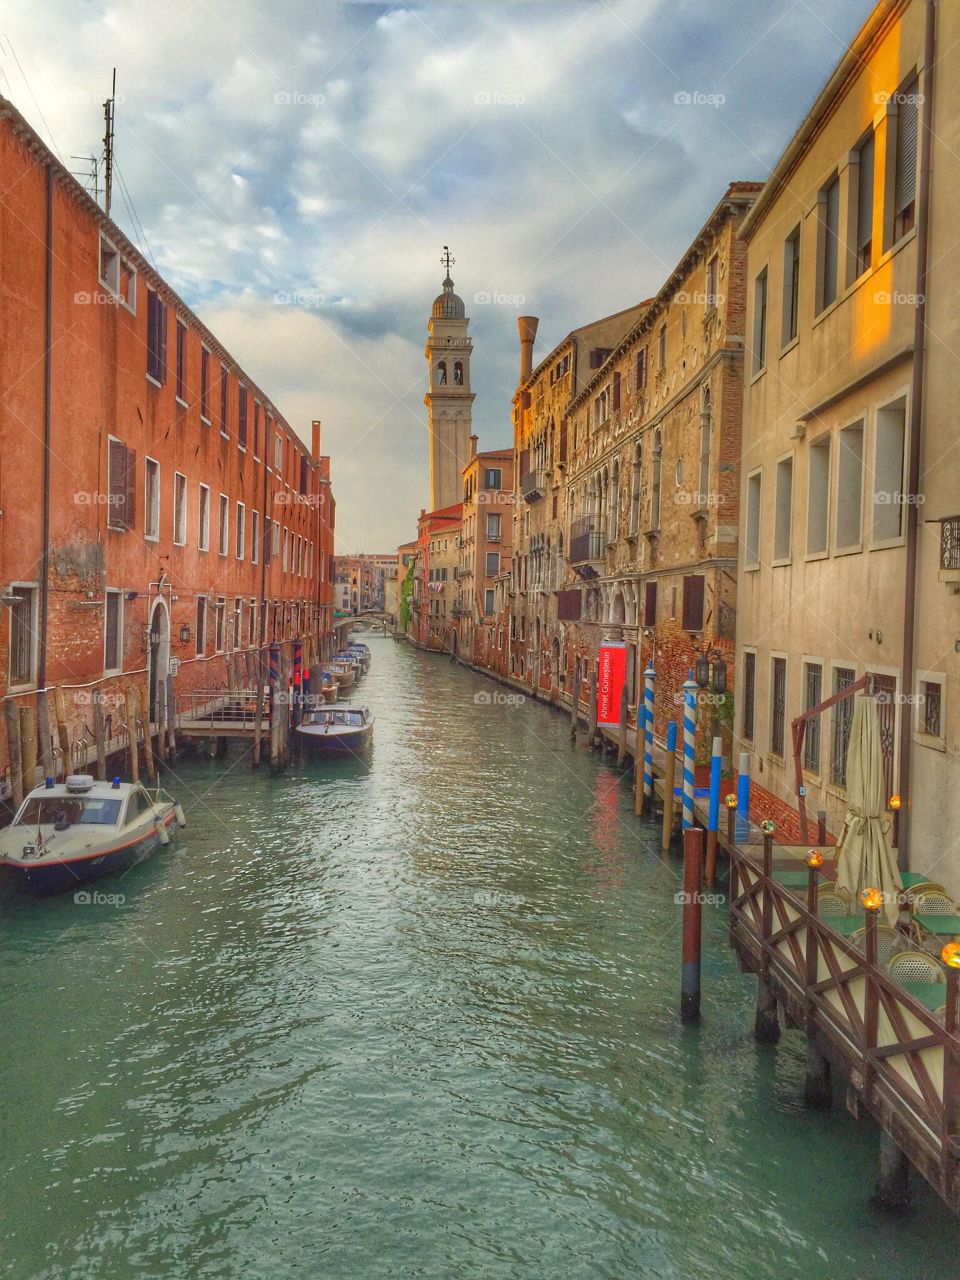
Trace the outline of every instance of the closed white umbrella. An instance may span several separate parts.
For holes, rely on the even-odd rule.
[[[864,888],[872,887],[881,891],[883,915],[889,924],[896,925],[898,913],[897,895],[903,886],[895,855],[889,839],[891,820],[886,812],[883,761],[879,719],[876,701],[871,695],[857,694],[846,758],[846,782],[848,810],[837,848],[837,884],[844,886],[858,903]]]

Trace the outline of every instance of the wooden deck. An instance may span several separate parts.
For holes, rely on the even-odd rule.
[[[186,737],[201,737],[254,738],[256,723],[256,690],[244,689],[177,700],[176,733]],[[261,732],[265,737],[270,731],[269,696],[265,693],[262,701],[260,723]]]

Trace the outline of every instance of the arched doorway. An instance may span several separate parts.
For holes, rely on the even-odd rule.
[[[451,658],[456,658],[458,655],[458,633],[455,627],[450,631],[450,654]]]
[[[154,603],[150,618],[148,653],[149,721],[156,723],[157,719],[158,690],[161,682],[167,677],[170,652],[170,629],[168,608],[165,600],[161,598]]]

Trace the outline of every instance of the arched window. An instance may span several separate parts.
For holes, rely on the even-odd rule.
[[[631,535],[636,536],[639,532],[642,459],[642,447],[639,442],[635,445],[633,459],[631,483],[631,506],[630,525]]]
[[[619,460],[615,460],[614,464],[609,496],[609,504],[607,538],[608,542],[612,543],[616,541],[618,535],[619,519],[620,473]]]
[[[698,506],[705,507],[709,503],[710,485],[711,424],[711,399],[709,389],[704,389],[701,414],[701,426]]]
[[[661,484],[662,442],[662,434],[659,428],[654,433],[653,458],[653,474],[651,494],[651,529],[658,529],[660,524]]]
[[[447,381],[447,366],[445,361],[439,361],[437,368],[437,385],[446,385]]]
[[[457,360],[454,364],[454,381],[455,385],[463,385],[464,380],[463,371],[463,363]]]

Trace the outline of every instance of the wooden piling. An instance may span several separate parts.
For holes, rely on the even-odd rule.
[[[642,699],[638,699],[636,714],[636,723],[634,765],[634,805],[635,815],[639,816],[643,813],[644,805],[643,778],[644,774],[643,765],[645,745],[644,732],[644,712]]]
[[[762,940],[764,947],[760,973],[758,977],[757,1000],[754,1035],[762,1043],[776,1044],[779,1039],[781,1031],[776,997],[769,976],[769,957],[765,945],[772,932],[772,893],[769,882],[772,876],[772,860],[773,838],[771,834],[764,834],[763,845],[763,860],[764,884],[762,890],[761,920]]]
[[[126,716],[128,735],[128,752],[131,783],[139,781],[138,739],[139,701],[136,689],[131,687],[126,690],[125,696]]]
[[[819,846],[826,844],[826,810],[819,810],[817,819],[818,823],[818,834],[817,839]]]
[[[628,716],[628,690],[625,682],[621,693],[619,713],[620,718],[617,754],[617,765],[622,767],[626,758],[627,750]],[[639,762],[635,762],[635,769],[639,772]]]
[[[704,845],[702,829],[690,827],[684,831],[684,855],[682,909],[682,959],[680,1012],[682,1021],[698,1021],[700,1016],[701,984],[702,887]]]
[[[37,727],[38,749],[42,765],[43,773],[45,777],[53,776],[55,771],[52,744],[48,698],[45,690],[39,690],[37,696]]]
[[[100,780],[106,780],[107,776],[105,730],[102,697],[102,691],[97,687],[93,693],[93,721],[97,766],[97,774]]]
[[[579,709],[581,680],[580,663],[575,662],[572,689],[570,735],[571,739],[576,740],[579,723]]]
[[[807,1106],[820,1110],[829,1110],[832,1106],[833,1098],[830,1063],[821,1050],[815,1036],[808,1030],[806,1049],[806,1071],[804,1089],[804,1098]]]
[[[176,760],[177,745],[176,738],[176,710],[174,686],[174,677],[168,673],[165,682],[166,699],[165,697],[166,717],[167,749],[167,760],[171,763]]]
[[[663,785],[663,820],[661,844],[664,853],[670,849],[673,838],[675,800],[676,750],[676,723],[671,721],[668,725],[666,758]]]
[[[262,651],[258,650],[254,656],[256,690],[254,703],[255,709],[253,748],[251,767],[255,769],[259,767],[261,760],[262,719],[264,706],[264,657]]]
[[[28,705],[21,705],[19,709],[19,720],[23,786],[25,794],[36,785],[37,751],[37,728],[35,707]]]
[[[879,1154],[880,1171],[872,1202],[879,1207],[895,1213],[902,1213],[910,1207],[910,1168],[908,1159],[890,1134],[882,1128],[880,1133]]]
[[[17,703],[14,699],[7,698],[4,704],[4,712],[8,749],[8,754],[13,805],[16,810],[23,801],[24,793],[19,712]]]
[[[156,780],[156,766],[154,757],[151,728],[149,717],[149,690],[145,684],[138,694],[142,713],[143,739],[143,749],[145,770],[148,778],[152,783]]]
[[[54,707],[58,744],[62,755],[64,772],[65,776],[71,772],[70,742],[67,724],[66,703],[65,694],[62,687],[58,686],[54,689]]]
[[[592,749],[597,746],[598,730],[598,680],[597,671],[592,671],[590,681],[589,722],[588,742]]]

